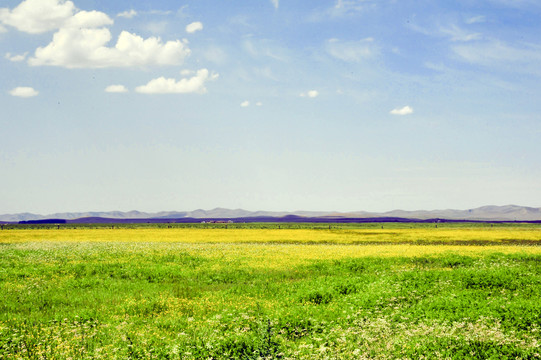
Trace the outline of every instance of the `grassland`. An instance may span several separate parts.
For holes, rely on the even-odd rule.
[[[478,224],[444,225],[385,224],[343,225],[317,225],[279,224],[241,225],[215,226],[139,226],[135,228],[88,227],[10,228],[0,232],[0,359],[249,359],[266,358],[298,359],[493,358],[532,359],[541,357],[541,226],[515,224],[511,226]]]

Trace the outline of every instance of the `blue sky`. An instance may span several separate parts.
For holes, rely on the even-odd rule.
[[[90,0],[7,0],[0,7],[0,170],[0,213],[127,210],[156,211],[222,207],[255,210],[299,210],[372,211],[457,208],[464,209],[491,204],[541,206],[541,39],[541,3],[533,0],[439,1],[347,0],[335,1],[156,1],[150,2]]]

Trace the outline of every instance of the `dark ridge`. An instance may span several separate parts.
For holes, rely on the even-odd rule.
[[[99,224],[142,224],[146,223],[153,224],[176,223],[226,223],[230,222],[237,223],[541,223],[541,220],[527,221],[501,221],[479,220],[459,220],[435,218],[429,219],[402,218],[400,217],[374,217],[366,218],[344,217],[306,217],[294,215],[289,215],[281,217],[262,216],[254,217],[222,218],[153,218],[123,219],[96,217],[88,217],[70,220],[64,220],[54,219],[18,222],[22,224],[57,223],[80,224],[88,224],[92,223]]]
[[[18,224],[63,224],[67,223],[67,220],[63,219],[44,219],[42,220],[33,220],[23,221],[19,221]]]

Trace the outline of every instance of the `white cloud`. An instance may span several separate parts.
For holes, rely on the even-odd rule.
[[[72,1],[54,0],[25,0],[12,10],[5,8],[0,8],[0,22],[13,27],[20,31],[33,34],[38,34],[57,29],[63,26],[66,21],[72,17],[76,9]]]
[[[342,18],[347,17],[355,16],[364,12],[369,9],[374,9],[377,4],[375,1],[367,0],[336,0],[334,6],[332,6],[323,10],[318,9],[314,11],[308,15],[308,20],[315,22],[334,20]]]
[[[263,103],[259,101],[258,102],[257,101],[255,105],[258,106],[258,107],[263,105]]]
[[[316,90],[309,90],[311,91],[304,92],[300,94],[301,97],[305,97],[314,98],[318,96],[319,94],[320,93]]]
[[[149,13],[153,15],[159,15],[164,16],[169,15],[173,12],[169,10],[151,10]]]
[[[430,37],[443,38],[447,38],[453,42],[469,42],[475,40],[479,40],[484,37],[482,33],[472,32],[459,26],[459,25],[453,23],[449,23],[445,25],[426,25],[422,26],[413,22],[408,24],[409,28],[414,31]],[[482,21],[480,16],[464,21],[468,24],[471,24]]]
[[[123,85],[111,85],[105,88],[105,92],[112,93],[124,93],[128,92],[128,89]]]
[[[451,41],[458,42],[466,42],[481,39],[481,33],[471,33],[464,30],[455,25],[452,25],[446,28],[441,28],[441,33],[451,37]]]
[[[4,33],[7,32],[7,29],[3,26],[0,24],[0,33]],[[1,18],[0,20],[1,22]]]
[[[163,43],[160,38],[152,37],[146,39],[126,31],[122,31],[114,47],[105,46],[111,39],[111,32],[105,28],[94,29],[88,28],[63,28],[54,34],[52,42],[45,47],[41,47],[36,50],[34,57],[29,59],[29,64],[34,66],[47,65],[71,68],[89,68],[122,67],[153,65],[176,65],[181,64],[185,57],[190,54],[190,50],[179,40]]]
[[[541,45],[523,44],[512,45],[496,40],[490,40],[492,41],[478,42],[471,44],[455,45],[452,49],[460,60],[473,64],[488,67],[496,68],[500,70],[515,73],[524,73],[541,76],[541,70],[538,65],[541,61]]]
[[[409,106],[405,106],[401,108],[397,108],[390,111],[390,114],[397,115],[408,115],[413,113],[413,109]]]
[[[202,69],[197,71],[196,75],[190,78],[185,78],[177,81],[177,79],[161,77],[150,81],[145,85],[137,87],[136,91],[140,93],[149,94],[165,94],[172,93],[176,94],[189,93],[194,93],[203,94],[207,92],[205,85],[206,82],[217,78],[219,74],[210,74],[207,69]]]
[[[13,62],[19,62],[24,61],[27,55],[27,53],[26,53],[19,55],[13,55],[10,53],[6,53],[5,58]]]
[[[528,58],[533,58],[537,60],[541,60],[541,53],[540,49],[526,48],[521,49],[516,47],[511,46],[499,41],[491,41],[473,46],[470,45],[456,46],[453,49],[457,54],[465,60],[473,63],[488,64],[495,62],[519,62]]]
[[[113,20],[105,13],[92,10],[94,11],[81,11],[77,13],[72,17],[67,20],[64,24],[62,28],[71,28],[75,29],[92,28],[97,28],[114,24]]]
[[[27,98],[36,96],[40,93],[31,87],[17,87],[8,92],[13,96]]]
[[[12,10],[6,8],[0,9],[0,22],[14,27],[21,31],[32,33],[41,33],[46,31],[55,30],[52,41],[46,46],[37,48],[33,56],[28,61],[29,65],[36,66],[45,65],[77,68],[129,67],[151,65],[179,65],[190,52],[185,41],[178,40],[163,42],[159,37],[151,37],[146,39],[126,31],[122,31],[114,45],[107,46],[112,39],[111,33],[107,27],[113,24],[113,20],[105,13],[97,11],[78,11],[71,1],[57,0],[26,0]],[[136,12],[132,10],[117,15],[126,17],[135,16]]]
[[[200,22],[192,22],[186,26],[186,32],[190,33],[194,33],[203,29],[203,24]]]
[[[154,34],[161,34],[166,33],[169,23],[166,21],[159,21],[157,22],[150,22],[145,25],[145,29]]]
[[[117,13],[117,17],[121,17],[130,19],[138,15],[137,11],[133,10],[135,9],[130,9],[132,10],[122,12],[118,14]]]
[[[222,65],[223,64],[227,61],[228,57],[226,52],[221,48],[217,46],[213,45],[212,45],[204,49],[200,52],[201,54],[205,59],[214,63]]]
[[[271,0],[272,5],[276,8],[274,9],[278,9],[279,7],[279,0]]]
[[[471,17],[465,20],[466,24],[471,24],[482,23],[486,22],[486,17],[482,15],[477,16]]]
[[[290,61],[290,50],[283,46],[283,45],[271,40],[246,38],[242,44],[244,50],[251,56],[255,58],[269,57],[275,60],[282,61]]]
[[[328,40],[325,47],[328,54],[335,58],[348,62],[358,62],[375,57],[379,52],[378,48],[375,44],[373,38],[366,38],[359,41],[343,41],[336,39],[332,39]]]
[[[247,100],[243,101],[240,105],[242,107],[248,107],[250,106],[250,102]]]

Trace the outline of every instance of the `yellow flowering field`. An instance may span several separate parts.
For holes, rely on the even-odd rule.
[[[148,359],[386,359],[539,358],[541,334],[541,232],[537,226],[488,226],[434,227],[412,225],[382,229],[378,228],[249,228],[86,228],[12,229],[0,231],[0,292],[4,296],[0,306],[0,358],[19,359]]]
[[[150,228],[76,229],[12,230],[0,232],[0,242],[5,243],[30,242],[35,241],[107,242],[111,241],[120,242],[172,242],[195,243],[285,243],[308,244],[317,243],[326,244],[403,243],[466,243],[470,242],[504,244],[512,242],[527,243],[541,242],[541,227],[533,227],[461,228],[410,228],[388,229],[255,229],[246,229],[162,228]]]

